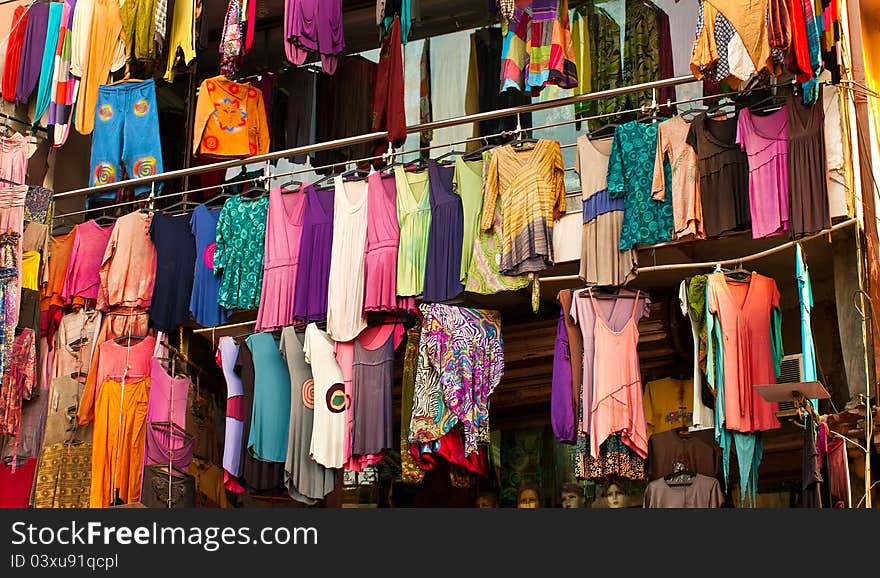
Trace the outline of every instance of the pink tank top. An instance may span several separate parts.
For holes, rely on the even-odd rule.
[[[598,459],[600,446],[611,434],[620,433],[622,441],[642,458],[647,458],[647,441],[640,370],[637,349],[639,335],[636,314],[640,300],[640,292],[636,294],[632,313],[623,328],[618,331],[613,330],[599,313],[591,290],[589,296],[595,314],[594,385],[590,438],[592,456]]]

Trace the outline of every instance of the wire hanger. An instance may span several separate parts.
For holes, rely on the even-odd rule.
[[[522,127],[520,113],[517,113],[517,122],[516,127],[513,133],[515,137],[515,141],[511,145],[516,152],[530,151],[535,147],[527,145],[539,143],[539,139],[531,138],[524,138],[523,136],[525,131]]]
[[[263,176],[248,187],[240,194],[242,200],[246,200],[250,201],[257,200],[265,196],[268,192],[265,184],[271,179],[270,171],[271,163],[267,160]]]
[[[620,299],[651,298],[647,291],[643,291],[633,292],[612,286],[592,285],[578,291],[577,294],[578,297],[590,296],[595,299],[615,300]]]
[[[141,212],[151,214],[155,212],[155,180],[151,184],[151,190],[149,195],[147,199],[147,205],[140,209]]]

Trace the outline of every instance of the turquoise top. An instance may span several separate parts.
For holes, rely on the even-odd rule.
[[[251,201],[237,194],[226,201],[220,213],[216,233],[216,247],[213,257],[215,275],[222,275],[218,296],[218,304],[227,309],[256,309],[259,304],[262,284],[265,234],[269,199],[268,194]]]
[[[804,259],[801,247],[799,243],[796,247],[796,275],[798,283],[799,293],[803,363],[804,381],[818,381],[814,343],[811,328],[811,311],[813,304],[813,298],[810,277],[807,264]],[[818,410],[817,400],[811,400],[814,408]]]
[[[658,129],[661,119],[645,124],[634,121],[616,127],[607,170],[607,187],[612,198],[623,198],[625,207],[619,245],[619,250],[629,250],[637,244],[654,244],[668,241],[672,238],[673,222],[672,195],[666,195],[662,202],[652,199],[652,188]],[[666,175],[666,190],[672,190],[671,176],[672,172],[667,166]]]
[[[288,367],[281,355],[278,342],[271,333],[257,333],[249,336],[246,341],[253,357],[255,373],[254,394],[250,431],[247,446],[249,454],[260,461],[283,463],[286,461],[290,420],[291,384]]]

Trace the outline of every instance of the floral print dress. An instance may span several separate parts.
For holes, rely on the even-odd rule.
[[[215,274],[222,275],[218,298],[219,305],[227,309],[254,309],[259,306],[260,296],[262,286],[264,247],[269,196],[264,196],[253,200],[244,198],[240,195],[235,195],[226,201],[220,214],[217,228],[214,261]]]

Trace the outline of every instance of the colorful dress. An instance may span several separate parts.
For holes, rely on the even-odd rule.
[[[531,149],[517,150],[510,144],[495,148],[489,168],[486,185],[481,230],[488,231],[495,224],[495,210],[500,198],[501,213],[504,232],[500,272],[513,275],[544,270],[553,266],[552,232],[554,221],[564,214],[566,208],[564,176],[564,166],[559,142],[541,138]]]
[[[269,196],[264,196],[251,201],[236,194],[225,202],[218,221],[215,253],[214,258],[215,271],[222,276],[218,297],[219,305],[227,309],[255,309],[259,305],[263,274],[264,246]]]
[[[421,304],[420,308],[424,318],[422,338],[429,362],[440,375],[440,386],[449,409],[461,422],[465,440],[465,456],[477,449],[477,430],[488,416],[488,398],[500,382],[504,371],[504,356],[499,313],[495,311],[481,310],[437,304]]]
[[[504,291],[514,291],[528,286],[531,282],[528,275],[508,276],[500,272],[501,255],[503,250],[503,225],[501,217],[501,207],[496,205],[494,220],[494,225],[490,231],[484,231],[479,228],[479,223],[485,213],[482,208],[482,214],[478,216],[477,231],[474,239],[470,265],[467,272],[466,291],[481,294],[492,294]],[[493,153],[487,152],[483,154],[482,177],[482,199],[487,195],[486,185],[489,165],[489,160]]]

